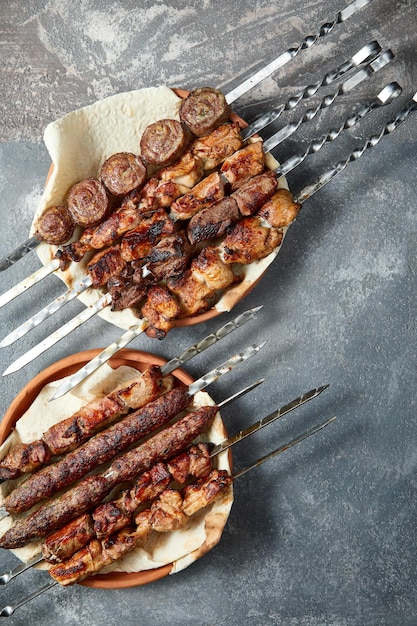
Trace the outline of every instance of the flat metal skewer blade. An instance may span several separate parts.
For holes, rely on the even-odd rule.
[[[252,464],[233,474],[233,479],[239,478],[248,472],[258,467],[275,456],[287,450],[326,427],[336,419],[336,415],[326,421],[313,427],[299,436],[272,451],[266,455],[260,458]]]
[[[185,363],[216,343],[223,338],[255,317],[258,312],[264,307],[260,305],[244,312],[222,326],[215,331],[185,350],[181,355],[175,357],[169,361],[160,369],[163,376],[166,376]]]
[[[147,323],[145,321],[130,329],[90,361],[61,384],[48,401],[52,401],[61,397],[71,390],[107,361],[118,351],[129,343],[137,336],[146,329]],[[186,350],[180,355],[167,362],[161,369],[162,376],[166,376],[177,368],[239,327],[254,317],[263,306],[259,306],[249,310],[241,314]]]
[[[280,115],[285,111],[292,111],[301,101],[306,100],[314,96],[321,87],[329,85],[339,79],[355,67],[371,61],[378,54],[382,52],[382,48],[377,41],[372,41],[362,48],[347,61],[325,75],[321,80],[304,88],[299,94],[292,96],[283,104],[267,112],[241,131],[242,138],[246,139],[279,119]]]
[[[359,159],[367,150],[376,146],[381,141],[384,136],[392,133],[406,120],[411,113],[417,110],[417,91],[407,106],[403,108],[401,112],[392,120],[383,126],[378,134],[369,136],[363,145],[359,148],[355,150],[343,161],[339,161],[335,166],[324,173],[320,177],[317,181],[307,186],[297,195],[296,202],[303,203],[309,198],[322,188],[346,168],[348,164]]]
[[[340,124],[338,128],[333,128],[320,138],[311,141],[301,154],[292,156],[274,170],[279,176],[286,175],[297,167],[310,155],[316,154],[326,143],[331,142],[338,138],[343,131],[351,128],[357,124],[367,115],[375,109],[390,103],[402,93],[402,89],[398,83],[393,82],[383,88],[374,100],[367,105],[362,105],[355,114],[349,116]]]
[[[37,326],[43,321],[56,312],[67,303],[78,296],[84,291],[92,285],[91,279],[88,275],[81,279],[76,285],[59,296],[45,307],[6,336],[0,343],[0,348],[9,345],[25,335],[31,330]]]
[[[327,22],[321,25],[317,34],[305,37],[301,43],[296,47],[290,48],[262,68],[246,80],[229,92],[226,96],[226,100],[230,104],[282,67],[302,51],[309,48],[321,38],[331,33],[337,25],[346,21],[359,10],[367,5],[372,0],[355,0],[338,13],[333,22]]]
[[[54,259],[47,264],[43,266],[19,283],[4,293],[0,297],[0,308],[11,301],[19,295],[42,280],[44,278],[59,268],[59,260]]]
[[[268,341],[264,341],[262,342],[253,344],[241,352],[235,355],[194,382],[188,387],[187,393],[190,397],[202,390],[225,374],[233,370],[237,366],[257,354]]]
[[[216,404],[219,409],[227,404],[245,395],[257,387],[265,382],[266,378],[262,378],[258,380],[239,391],[233,394],[233,395],[219,403]]]
[[[35,556],[26,563],[21,563],[10,571],[0,575],[0,585],[4,586],[7,584],[13,579],[22,573],[26,571],[43,560],[43,556],[44,555],[40,554]]]
[[[6,256],[0,259],[0,271],[4,271],[10,267],[28,253],[37,247],[41,242],[36,236],[32,236],[22,243]]]
[[[63,326],[50,335],[45,339],[16,360],[4,371],[3,376],[13,373],[19,370],[66,336],[67,335],[107,306],[109,305],[110,299],[110,295],[106,294],[93,305],[88,307],[78,315],[73,318]]]
[[[111,358],[116,353],[129,343],[146,329],[148,325],[147,320],[142,320],[137,324],[129,329],[117,340],[107,347],[78,371],[63,382],[48,400],[50,402],[59,398],[66,394],[78,384]]]
[[[210,455],[211,457],[215,456],[251,435],[285,415],[301,406],[307,402],[319,396],[319,395],[330,386],[327,384],[313,389],[291,401],[291,402],[273,412],[267,416],[259,420],[247,428],[243,430],[214,447]]]
[[[297,131],[302,124],[312,121],[321,111],[333,105],[337,98],[347,93],[373,74],[378,71],[388,63],[392,61],[394,57],[392,51],[387,50],[364,68],[355,73],[352,77],[346,80],[334,93],[326,95],[317,105],[316,107],[308,109],[296,122],[288,124],[275,133],[263,143],[263,147],[266,153],[270,151],[278,145],[290,137],[293,133]]]
[[[0,617],[9,617],[13,615],[16,610],[25,604],[29,602],[50,589],[58,584],[58,581],[53,580],[48,583],[36,591],[29,595],[18,603],[14,605],[8,605],[3,608],[0,612]]]

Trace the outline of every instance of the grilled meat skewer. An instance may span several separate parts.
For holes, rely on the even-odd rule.
[[[187,407],[191,400],[185,391],[176,388],[168,391],[138,410],[129,414],[120,421],[95,435],[89,439],[81,446],[70,452],[54,463],[46,466],[30,476],[10,493],[5,499],[4,506],[9,513],[16,513],[29,510],[33,505],[42,500],[50,497],[65,487],[73,483],[104,463],[110,460],[144,437],[167,423]]]
[[[132,487],[124,492],[114,501],[99,505],[92,514],[92,519],[87,522],[83,516],[72,522],[68,528],[64,527],[46,539],[42,548],[45,560],[53,563],[70,557],[70,547],[76,545],[81,548],[86,540],[86,522],[90,529],[88,535],[91,539],[94,532],[99,539],[105,534],[109,535],[130,523],[131,515],[144,501],[144,492],[149,495],[149,488],[163,489],[162,485],[167,479],[166,471],[162,467],[157,469],[153,468],[138,479]],[[167,462],[167,470],[177,483],[183,484],[193,476],[197,478],[210,469],[209,460],[245,438],[253,434],[307,402],[315,398],[327,388],[327,385],[311,390],[231,437],[211,449],[206,448],[206,444],[198,444],[181,453]]]
[[[60,496],[49,501],[23,519],[17,520],[13,526],[0,537],[0,547],[7,548],[14,548],[21,547],[35,539],[44,537],[75,517],[96,507],[111,491],[116,485],[131,479],[150,468],[158,460],[164,460],[179,452],[192,442],[198,434],[205,431],[217,411],[217,407],[210,406],[198,409],[188,414],[173,425],[156,434],[136,448],[124,453],[115,460],[105,472],[85,477],[74,487]]]
[[[92,538],[93,520],[89,514],[82,514],[50,535],[45,541],[47,545],[44,549],[51,558],[51,562],[57,562],[67,559],[76,551],[82,547]],[[194,447],[193,446],[169,460],[172,474],[178,482],[186,480],[187,476],[202,471],[202,466],[208,466],[207,455],[201,456],[201,446],[212,445],[208,444],[198,444],[195,448],[197,454],[187,452]],[[136,478],[138,493],[142,494],[149,493],[153,483],[157,484],[161,481],[164,482],[166,472],[164,468],[161,472],[155,465],[148,472],[144,472],[144,480]],[[35,555],[28,561],[0,576],[0,585],[5,585],[17,576],[38,563],[42,560],[42,554]],[[248,393],[265,381],[260,379],[228,397],[217,405],[218,409]],[[281,409],[282,414],[319,395],[326,387],[321,387],[306,394]],[[210,456],[213,457],[223,451],[223,446],[229,447],[247,435],[241,433],[232,440],[228,439],[219,446],[216,446]],[[157,462],[156,465],[160,468],[162,464]],[[253,428],[257,429],[254,424]]]
[[[135,547],[143,546],[149,536],[150,530],[165,532],[178,529],[187,522],[188,518],[221,496],[230,486],[234,480],[260,465],[274,456],[287,450],[328,425],[334,421],[334,417],[318,425],[254,462],[231,476],[224,470],[213,469],[207,477],[201,478],[185,487],[181,495],[178,491],[168,488],[156,500],[149,509],[138,513],[135,517],[135,524],[139,524],[138,543],[134,540]],[[117,532],[107,539],[94,540],[64,563],[53,566],[49,571],[50,575],[62,585],[72,584],[100,571],[103,566],[112,563],[111,551],[112,545],[116,546],[114,556],[116,560],[131,549],[132,535],[128,527]],[[136,537],[134,529],[132,537]]]
[[[298,46],[287,50],[232,90],[224,98],[229,105],[299,54],[303,50],[308,48],[321,38],[332,32],[337,25],[343,23],[359,10],[368,4],[370,0],[355,0],[337,14],[336,18],[331,22],[323,24],[315,35],[306,37]],[[362,63],[373,55],[380,48],[376,42],[371,42],[350,59],[331,72],[328,72],[319,84],[308,90],[313,95],[321,85],[328,85],[348,71]],[[6,257],[0,260],[0,272],[6,269],[36,247],[39,243],[37,237],[31,237]],[[261,130],[269,121],[265,123],[260,121],[255,130]],[[303,94],[304,99],[308,94]]]
[[[14,479],[25,473],[33,472],[49,462],[53,456],[69,452],[95,434],[133,409],[139,409],[171,389],[173,385],[173,376],[163,376],[159,367],[153,365],[133,379],[123,384],[107,395],[97,400],[93,400],[78,410],[71,416],[50,427],[43,435],[42,439],[27,443],[20,443],[13,447],[0,463],[0,476],[2,480]]]
[[[62,528],[56,531],[46,538],[42,545],[42,556],[48,563],[56,563],[64,561],[71,557],[74,553],[86,545],[90,539],[107,537],[131,523],[133,515],[140,505],[155,499],[173,480],[180,484],[184,484],[191,479],[195,479],[208,475],[212,467],[209,444],[200,443],[191,447],[164,463],[158,462],[147,471],[141,474],[130,488],[124,490],[117,499],[98,505],[92,513],[81,515]]]
[[[177,529],[185,525],[189,517],[222,496],[232,483],[232,477],[224,470],[212,470],[209,475],[185,487],[182,496],[180,491],[168,488],[163,491],[152,504],[150,508],[137,514],[135,518],[135,527],[128,526],[117,532],[108,538],[91,540],[87,546],[73,555],[69,560],[49,568],[49,575],[62,585],[74,584],[99,571],[105,566],[113,562],[134,549],[144,546],[149,538],[151,531],[166,532]]]

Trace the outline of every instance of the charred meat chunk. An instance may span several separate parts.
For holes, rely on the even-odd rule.
[[[52,206],[43,211],[36,221],[34,234],[39,239],[53,245],[65,244],[72,236],[74,232],[75,226],[72,216],[69,210],[66,206]]]
[[[246,216],[254,215],[273,194],[277,188],[277,178],[273,171],[268,171],[250,178],[237,189],[231,196],[237,203],[241,215]]]
[[[227,229],[240,219],[240,215],[238,205],[232,197],[225,197],[202,210],[192,217],[187,227],[187,235],[190,242],[193,245],[202,241],[213,239],[226,233]]]
[[[190,135],[185,127],[179,121],[172,119],[162,119],[148,126],[143,133],[140,142],[140,147],[142,158],[149,164],[160,166],[171,164],[179,158],[188,146],[190,139]]]
[[[219,90],[209,87],[204,87],[193,90],[181,103],[180,108],[180,119],[190,130],[195,136],[200,137],[210,134],[213,130],[229,118],[231,111],[229,106],[226,101],[225,97]]]
[[[142,186],[145,181],[147,173],[147,168],[140,156],[126,152],[112,154],[102,165],[100,171],[100,178],[107,189],[113,194],[117,196],[123,196]]]

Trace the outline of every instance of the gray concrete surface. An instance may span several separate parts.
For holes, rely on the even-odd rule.
[[[416,181],[417,113],[306,203],[268,275],[235,311],[264,303],[259,320],[192,361],[187,369],[196,377],[250,341],[270,340],[260,356],[219,383],[211,392],[218,399],[259,375],[268,376],[265,385],[223,412],[231,433],[314,386],[329,382],[330,388],[316,402],[239,446],[234,453],[235,467],[240,467],[316,422],[337,414],[338,419],[328,430],[246,476],[236,484],[234,508],[219,546],[182,573],[140,588],[109,591],[82,588],[54,589],[21,608],[7,621],[16,625],[122,624],[151,626],[180,625],[414,626],[417,622],[416,574],[416,338]],[[161,84],[191,88],[208,84],[228,90],[260,65],[313,33],[344,6],[343,0],[198,2],[126,1],[2,0],[0,19],[0,102],[1,112],[0,177],[1,255],[26,238],[50,162],[41,139],[47,122],[74,109],[120,91]],[[294,192],[358,146],[400,110],[417,89],[416,40],[417,10],[415,0],[376,0],[236,103],[235,110],[249,121],[313,81],[374,38],[397,54],[395,61],[276,151],[280,160],[345,117],[353,109],[375,95],[384,84],[397,79],[405,91],[395,103],[373,115],[288,177]],[[1,379],[0,402],[3,413],[18,392],[38,371],[70,353],[106,345],[121,331],[96,318],[16,374]],[[63,290],[60,281],[50,278],[0,311],[0,330],[4,335]],[[220,324],[214,320],[203,325],[174,331],[161,343],[140,336],[131,346],[170,357]],[[0,355],[1,369],[83,307],[74,302]],[[46,575],[32,570],[0,590],[0,605],[13,604],[48,580]],[[1,275],[2,292],[39,264],[33,253]],[[0,554],[0,571],[6,571],[18,561],[4,550]]]

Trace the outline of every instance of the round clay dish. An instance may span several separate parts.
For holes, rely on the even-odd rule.
[[[0,445],[7,437],[19,418],[25,413],[44,386],[52,381],[71,375],[102,351],[99,349],[93,349],[69,356],[59,361],[42,371],[19,392],[8,408],[0,425]],[[170,563],[161,567],[134,573],[112,573],[93,576],[79,584],[89,587],[109,589],[127,588],[142,585],[153,582],[169,574],[174,564]],[[110,359],[109,364],[114,369],[121,366],[128,366],[142,371],[153,364],[162,366],[167,361],[153,354],[131,349],[123,349]],[[194,381],[188,374],[181,369],[177,369],[173,374],[179,382],[188,386]]]

